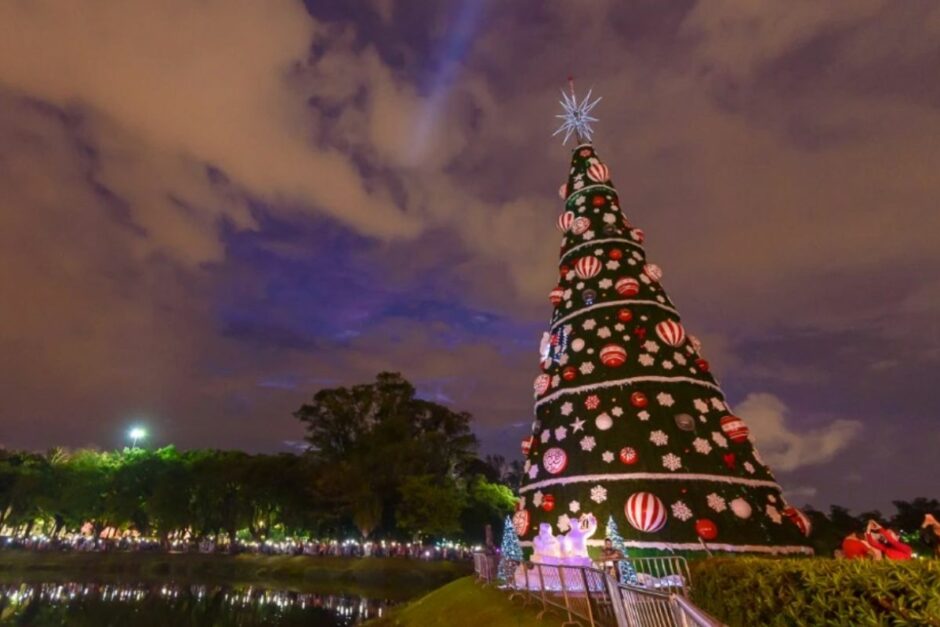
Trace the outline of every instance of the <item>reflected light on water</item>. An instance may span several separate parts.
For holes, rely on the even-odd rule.
[[[72,582],[64,583],[8,584],[0,585],[0,612],[6,618],[11,618],[31,607],[47,607],[68,606],[71,613],[85,609],[88,602],[96,604],[96,611],[106,610],[106,606],[145,604],[149,607],[158,606],[162,611],[193,615],[212,614],[210,625],[215,623],[215,615],[222,615],[226,618],[238,617],[237,624],[253,624],[244,620],[246,614],[263,624],[278,625],[284,619],[291,618],[290,625],[305,613],[315,612],[319,620],[310,624],[335,625],[340,626],[353,625],[384,614],[384,609],[390,605],[389,601],[363,598],[357,596],[320,594],[253,587],[161,584],[106,584]]]

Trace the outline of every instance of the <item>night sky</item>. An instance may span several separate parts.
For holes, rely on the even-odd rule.
[[[648,256],[666,271],[663,282],[691,333],[698,335],[735,411],[749,422],[761,452],[795,503],[890,509],[891,499],[938,495],[940,389],[940,4],[933,2],[655,2],[419,2],[279,1],[43,2],[0,2],[0,443],[8,447],[120,446],[128,425],[139,420],[152,429],[151,443],[271,451],[296,448],[304,433],[290,413],[320,387],[369,381],[381,369],[402,371],[425,397],[473,412],[484,451],[516,455],[530,425],[539,340],[552,311],[546,296],[557,278],[559,188],[571,155],[551,133],[567,74],[602,97],[595,146],[609,165],[629,219],[645,230]]]

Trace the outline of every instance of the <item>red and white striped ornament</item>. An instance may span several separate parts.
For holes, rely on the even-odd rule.
[[[549,388],[551,380],[550,376],[546,374],[541,374],[536,377],[533,385],[536,396],[542,396]]]
[[[616,281],[615,286],[616,291],[622,296],[629,297],[636,296],[640,290],[640,286],[638,281],[631,277],[622,277]]]
[[[552,447],[545,451],[543,457],[542,464],[546,471],[551,474],[556,475],[564,471],[568,464],[568,458],[566,452],[562,449],[558,447]]]
[[[638,243],[642,244],[645,238],[645,234],[643,230],[638,228],[634,228],[630,233],[632,239]]]
[[[627,352],[622,346],[615,344],[609,344],[600,349],[600,360],[605,366],[612,367],[617,367],[621,366],[626,362],[627,356]]]
[[[810,520],[803,512],[796,508],[791,506],[789,506],[783,509],[783,515],[787,517],[800,531],[805,536],[809,536],[812,529],[812,525]]]
[[[512,524],[517,536],[521,536],[525,535],[529,528],[530,522],[530,515],[528,511],[524,509],[520,509],[513,515]]]
[[[679,322],[669,319],[659,322],[655,327],[656,333],[660,340],[666,344],[673,347],[678,347],[682,345],[686,338],[685,332],[683,327]]]
[[[749,433],[749,429],[745,422],[739,417],[732,415],[727,415],[722,418],[720,422],[721,429],[730,440],[735,443],[742,443],[747,440]]]
[[[598,162],[590,165],[587,170],[587,176],[593,181],[597,183],[603,183],[609,180],[610,176],[609,173],[609,169],[605,164]]]
[[[564,290],[561,286],[557,286],[551,290],[549,294],[549,299],[551,303],[555,306],[559,305],[563,301]]]
[[[559,215],[557,223],[558,228],[563,232],[567,232],[571,227],[574,222],[576,217],[574,213],[575,212],[567,211]]]
[[[528,455],[534,442],[534,436],[529,436],[531,437],[526,438],[521,441],[521,451],[524,456],[528,456]]]
[[[646,264],[643,269],[644,274],[652,280],[658,282],[660,281],[663,275],[663,271],[658,265],[654,264]]]
[[[596,257],[592,255],[583,257],[577,260],[575,264],[575,271],[579,278],[584,279],[588,279],[594,277],[601,271],[602,265],[601,261]]]
[[[563,183],[560,187],[558,192],[561,199],[564,200],[568,197],[567,190],[567,183]]]
[[[651,533],[659,531],[666,523],[666,509],[662,501],[652,493],[646,492],[636,492],[627,499],[624,511],[628,522],[636,529],[642,532]]]
[[[571,232],[576,235],[580,235],[587,231],[590,227],[590,219],[586,217],[582,216],[575,219],[571,227]]]

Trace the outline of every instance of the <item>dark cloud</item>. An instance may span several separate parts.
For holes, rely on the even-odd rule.
[[[130,418],[147,418],[160,440],[187,445],[276,449],[302,435],[289,413],[320,386],[363,381],[382,369],[403,370],[423,395],[474,412],[487,448],[513,454],[531,416],[531,380],[555,274],[557,190],[568,154],[550,134],[559,90],[568,72],[601,95],[598,148],[611,166],[627,212],[647,232],[648,254],[666,269],[665,283],[734,400],[750,411],[784,482],[810,501],[868,507],[931,490],[928,446],[939,405],[931,387],[940,367],[940,225],[936,138],[940,132],[936,80],[940,10],[928,3],[757,4],[745,2],[412,3],[299,2],[11,3],[0,5],[0,381],[0,442],[18,446],[114,444]]]

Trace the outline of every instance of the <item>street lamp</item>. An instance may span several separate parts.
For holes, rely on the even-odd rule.
[[[144,428],[140,427],[134,427],[129,430],[128,435],[131,439],[132,443],[132,448],[137,448],[138,441],[143,439],[147,437],[147,432]]]

